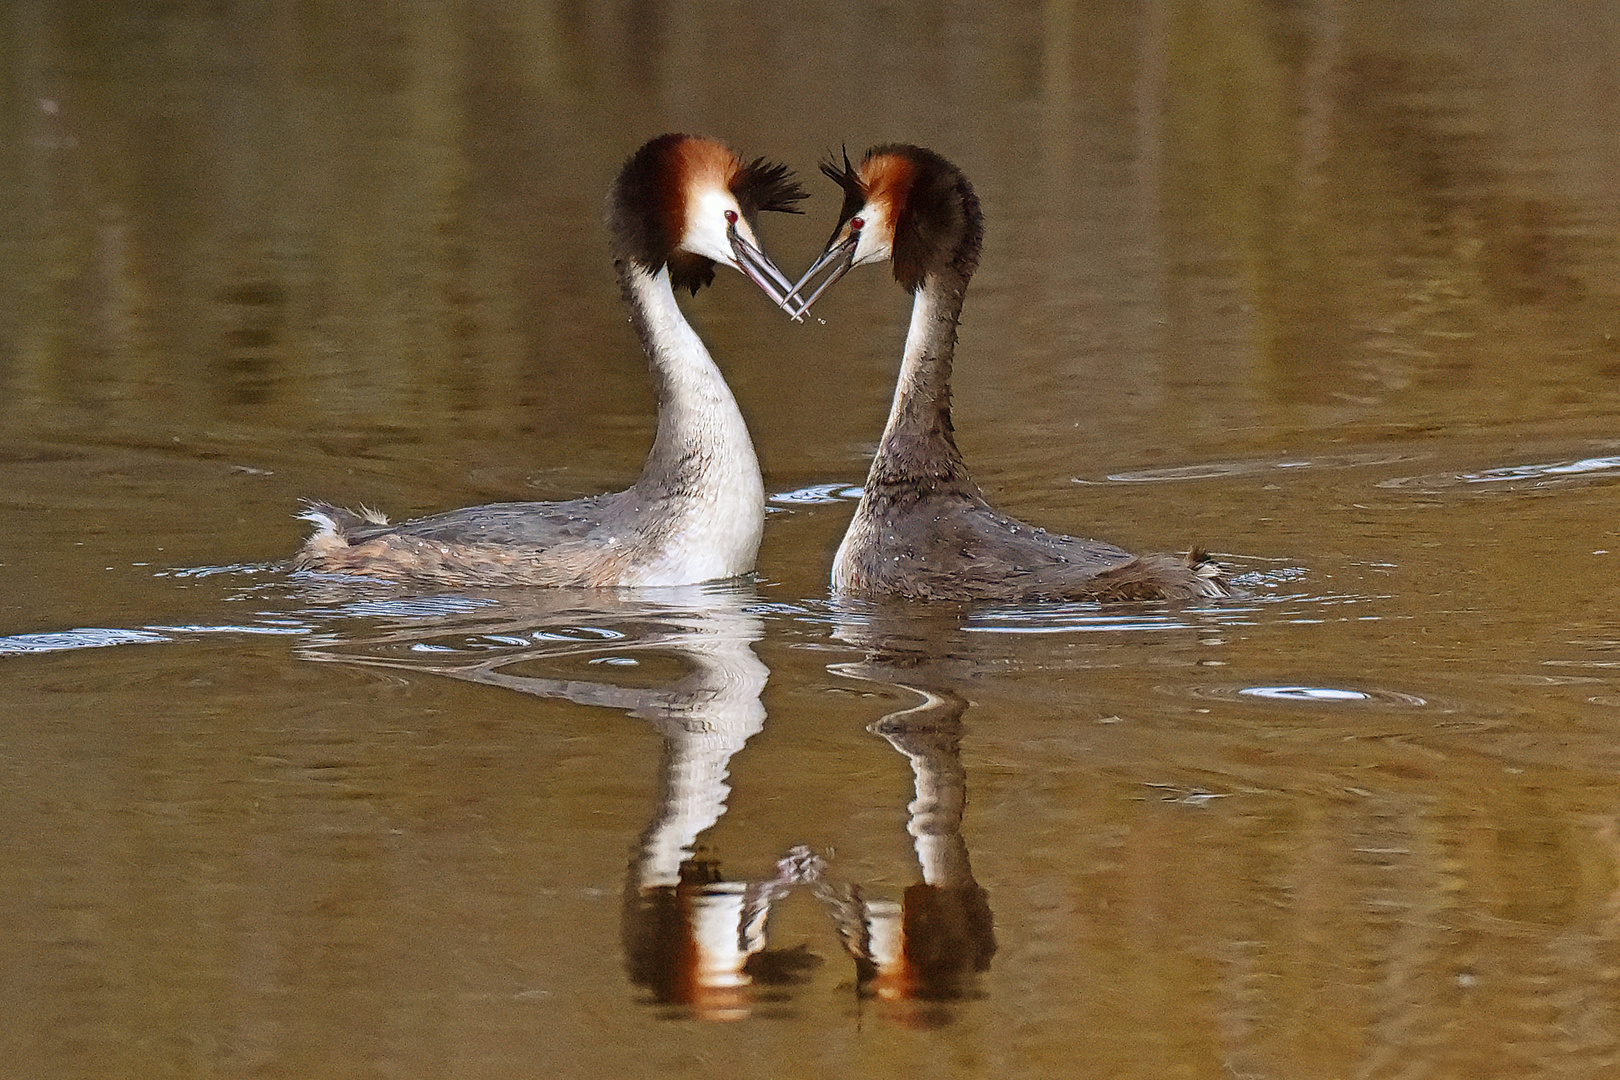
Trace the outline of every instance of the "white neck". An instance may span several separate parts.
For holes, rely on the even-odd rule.
[[[746,424],[719,369],[677,305],[666,268],[651,276],[634,268],[625,272],[627,292],[652,366],[659,398],[658,432],[636,490],[656,517],[658,540],[653,556],[632,568],[623,585],[656,586],[737,576],[752,571],[763,528],[764,494],[758,463]]]
[[[900,426],[906,398],[917,391],[922,365],[938,337],[935,326],[937,305],[930,290],[918,289],[915,294],[912,313],[903,349],[902,364],[897,378],[895,391],[884,433],[886,438]]]

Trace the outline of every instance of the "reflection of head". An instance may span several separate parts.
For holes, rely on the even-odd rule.
[[[857,977],[862,992],[887,1001],[945,1002],[973,997],[977,992],[974,976],[989,969],[996,945],[988,892],[974,882],[950,887],[921,883],[907,887],[900,902],[865,897],[857,886],[828,884],[817,889],[817,895],[828,907],[843,944],[856,963]]]
[[[947,1000],[966,996],[968,977],[987,970],[996,949],[992,917],[986,890],[976,884],[957,887],[944,887],[922,883],[909,886],[902,896],[900,925],[901,947],[899,958],[877,966],[875,990],[882,996],[890,980],[896,985],[897,995],[929,1000]]]
[[[744,918],[745,886],[721,883],[717,865],[695,859],[682,866],[679,885],[640,887],[633,876],[628,880],[622,912],[622,934],[627,972],[632,982],[649,990],[655,1003],[690,1005],[704,1018],[731,1019],[746,1015],[749,1001],[743,990],[748,981],[744,971],[748,958],[764,946],[763,921]]]
[[[682,865],[679,883],[673,886],[637,887],[634,872],[627,883],[622,914],[622,933],[628,975],[633,983],[648,990],[656,1004],[688,1006],[702,1019],[738,1019],[748,1016],[758,994],[758,987],[802,981],[805,970],[821,962],[804,949],[766,949],[766,928],[771,904],[789,891],[804,861],[815,859],[804,849],[797,849],[778,863],[778,877],[765,882],[722,882],[717,862],[695,858]]]

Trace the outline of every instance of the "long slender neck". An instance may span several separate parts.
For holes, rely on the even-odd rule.
[[[618,266],[622,289],[632,312],[632,320],[649,360],[659,404],[657,433],[636,489],[644,495],[655,498],[712,488],[716,483],[741,485],[743,496],[751,497],[750,488],[759,490],[761,506],[763,499],[757,459],[743,418],[727,384],[704,345],[677,306],[666,267],[651,275],[624,260]]]
[[[959,319],[968,281],[952,269],[928,274],[917,291],[891,411],[869,474],[868,484],[926,481],[972,484],[955,442],[951,413],[951,372]]]

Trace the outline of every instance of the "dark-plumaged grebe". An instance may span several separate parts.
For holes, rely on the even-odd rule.
[[[839,222],[825,251],[795,287],[790,304],[828,267],[828,275],[798,308],[801,315],[830,285],[854,267],[891,259],[898,282],[916,297],[892,408],[857,508],[835,557],[831,581],[836,592],[859,597],[893,596],[945,600],[1121,600],[1219,597],[1229,591],[1204,554],[1135,556],[1110,544],[1050,533],[995,511],[971,478],[955,442],[950,407],[950,379],[959,318],[968,283],[979,261],[983,215],[970,183],[956,167],[936,153],[912,145],[884,145],[870,150],[858,167],[829,161],[821,170],[844,189]]]
[[[712,282],[716,262],[739,270],[783,308],[790,285],[759,247],[755,218],[758,211],[793,211],[806,194],[783,167],[759,159],[746,164],[718,141],[671,133],[649,141],[626,162],[608,194],[607,218],[617,274],[656,384],[658,416],[655,440],[640,476],[628,490],[563,502],[512,502],[476,506],[395,524],[370,511],[355,512],[315,502],[301,516],[318,527],[295,558],[295,568],[432,585],[618,587],[673,586],[738,576],[753,570],[764,521],[763,484],[746,424],[722,375],[675,301],[676,288],[696,290]]]

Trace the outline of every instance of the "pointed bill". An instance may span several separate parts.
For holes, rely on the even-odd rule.
[[[806,271],[797,282],[792,285],[784,298],[783,307],[799,321],[823,293],[853,267],[855,251],[860,238],[857,232],[830,246]],[[800,295],[814,280],[816,276],[831,266],[826,277],[807,298]],[[797,304],[796,310],[788,305]]]
[[[765,254],[742,237],[734,225],[728,231],[728,237],[737,268],[779,306],[796,320],[800,318],[800,312],[788,301],[793,286]]]

